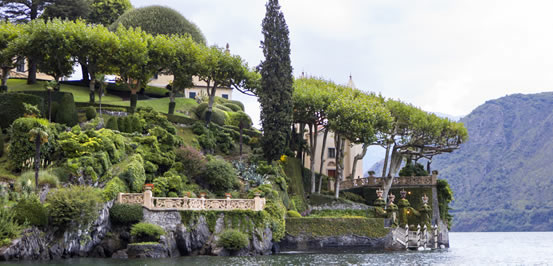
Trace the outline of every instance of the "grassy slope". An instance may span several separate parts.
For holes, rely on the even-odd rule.
[[[30,85],[26,84],[26,80],[22,79],[8,79],[8,87],[10,92],[19,91],[44,91],[44,81],[39,81],[35,84]],[[73,94],[75,102],[89,102],[89,90],[84,87],[62,84],[61,85],[60,90],[63,92],[70,92]],[[116,101],[121,101],[122,98],[108,94],[102,97],[102,103],[110,103]]]

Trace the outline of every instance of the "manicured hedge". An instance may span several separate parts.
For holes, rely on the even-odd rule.
[[[52,113],[51,116],[54,122],[65,124],[69,126],[72,126],[76,124],[78,120],[76,110],[76,105],[73,98],[73,94],[68,92],[53,91],[51,94],[52,100],[52,104],[51,109]],[[44,110],[41,110],[43,117],[48,118],[48,93],[45,91],[23,91],[23,93],[37,96],[42,98],[43,102]],[[58,112],[58,110],[63,110],[63,112]]]
[[[302,217],[300,213],[296,211],[292,210],[288,210],[290,211],[287,211],[287,217],[296,218],[300,218]]]
[[[169,96],[169,92],[167,89],[153,86],[147,86],[145,87],[144,88],[144,94],[151,97],[164,97]],[[108,83],[106,90],[110,93],[120,94],[123,93],[129,93],[130,95],[130,89],[124,84]]]
[[[131,230],[131,234],[135,239],[134,243],[135,242],[155,242],[159,241],[160,236],[165,234],[165,230],[159,226],[157,225],[152,224],[143,222],[136,224],[132,226]]]
[[[0,128],[8,128],[17,118],[22,117],[25,113],[25,109],[23,103],[26,103],[38,106],[39,110],[41,110],[41,114],[44,114],[44,108],[43,99],[37,96],[23,93],[3,93],[0,98]]]
[[[370,218],[314,218],[305,217],[301,218],[286,218],[286,233],[287,233],[293,236],[304,235],[317,237],[338,236],[351,235],[364,236],[374,238],[378,238],[386,236],[389,232],[389,229],[384,228],[384,219]]]
[[[240,107],[242,111],[245,111],[245,108],[243,103],[239,101],[235,100],[229,100],[226,102],[234,104]]]
[[[128,106],[114,105],[110,104],[106,104],[102,103],[102,111],[108,110],[111,111],[116,111],[129,112],[130,107]],[[99,104],[100,103],[96,102],[93,104],[92,104],[88,102],[77,102],[75,103],[78,108],[84,108],[89,106],[93,106],[97,108],[98,109],[99,108]]]
[[[58,103],[54,121],[61,124],[65,124],[70,127],[75,126],[78,122],[78,118],[77,111],[73,97],[73,95],[69,93],[65,93],[61,99]]]
[[[131,225],[140,222],[143,218],[143,207],[138,204],[114,204],[110,211],[110,219],[114,224],[123,225]]]

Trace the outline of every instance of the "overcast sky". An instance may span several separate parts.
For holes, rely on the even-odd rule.
[[[456,1],[437,0],[433,1],[411,0],[399,1],[339,0],[280,0],[290,32],[292,66],[296,77],[303,72],[346,84],[350,73],[358,89],[379,92],[388,98],[400,99],[420,107],[425,110],[459,116],[465,115],[486,101],[515,93],[533,93],[551,90],[553,82],[553,1],[462,0]],[[232,53],[240,55],[252,66],[259,64],[263,57],[259,44],[261,38],[261,22],[265,13],[265,0],[156,0],[155,4],[172,7],[199,26],[210,45],[224,46],[228,42]],[[236,91],[233,97],[246,102],[247,111],[255,121],[259,121],[259,108],[255,99],[247,99]],[[139,0],[130,0],[135,7],[151,6],[154,1]]]

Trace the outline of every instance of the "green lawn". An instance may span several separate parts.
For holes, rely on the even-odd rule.
[[[151,107],[155,110],[162,113],[167,113],[168,111],[170,99],[167,97],[161,98],[146,100],[139,100],[137,103],[137,107]],[[176,98],[175,101],[176,103],[175,114],[183,116],[187,112],[191,111],[195,107],[198,105],[194,99],[184,98]],[[108,103],[114,105],[129,106],[131,101],[123,101],[119,100],[121,101],[110,102]]]
[[[30,85],[26,84],[26,80],[22,79],[8,79],[8,85],[9,91],[40,91],[44,90],[44,81],[39,81],[35,84]],[[61,92],[70,92],[73,94],[75,102],[89,102],[89,90],[85,87],[63,84],[61,84]],[[159,98],[147,100],[139,100],[137,103],[137,107],[151,107],[155,110],[162,113],[167,113],[170,99],[166,97],[164,98]],[[184,98],[176,98],[176,105],[175,114],[183,116],[183,115],[191,110],[198,105],[194,99]],[[113,105],[119,105],[125,107],[130,105],[130,100],[123,100],[119,97],[114,95],[107,94],[102,97],[102,103]]]
[[[22,79],[8,79],[8,91],[14,92],[15,91],[44,91],[44,81],[39,81],[35,84],[30,85],[26,84],[26,80]],[[61,84],[60,91],[65,92],[70,92],[73,94],[75,102],[89,102],[89,92],[88,88],[84,87],[71,85]],[[117,96],[107,94],[102,97],[102,103],[107,103],[111,104],[113,102],[120,102],[121,98]]]

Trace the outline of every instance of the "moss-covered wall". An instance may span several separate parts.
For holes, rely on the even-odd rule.
[[[384,219],[374,218],[309,218],[286,218],[286,233],[293,236],[303,235],[317,237],[339,236],[350,235],[364,236],[374,238],[378,238],[386,236],[389,232],[389,229],[384,228]]]
[[[283,164],[285,173],[287,177],[288,189],[288,193],[293,204],[292,206],[289,206],[289,209],[296,210],[301,213],[305,212],[307,208],[307,204],[305,196],[305,186],[302,175],[303,169],[304,169],[299,159],[290,157],[287,157],[285,163]]]

